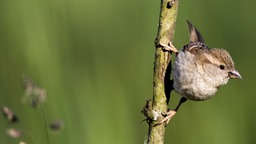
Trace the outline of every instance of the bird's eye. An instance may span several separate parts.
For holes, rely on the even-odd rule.
[[[222,71],[223,69],[224,71],[225,67],[224,65],[220,65],[219,67]]]

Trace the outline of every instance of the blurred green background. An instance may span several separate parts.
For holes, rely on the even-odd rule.
[[[46,144],[47,142],[42,111],[21,102],[24,92],[22,88],[22,75],[26,74],[38,85],[46,89],[48,93],[47,101],[44,105],[47,122],[60,117],[65,123],[65,128],[57,134],[49,134],[50,144],[136,144],[143,143],[147,133],[147,123],[139,123],[145,118],[140,112],[146,100],[152,97],[152,81],[154,54],[154,40],[157,31],[160,0],[129,1],[119,0],[98,1],[84,0],[0,0],[0,106],[8,105],[18,116],[21,122],[17,124],[9,124],[2,115],[0,119],[0,144],[16,144],[21,140],[29,144]],[[256,118],[255,105],[256,97],[254,92],[256,67],[254,61],[256,50],[254,44],[256,37],[256,26],[255,9],[256,1],[250,0],[241,1],[221,0],[210,1],[200,0],[189,1],[181,0],[180,2],[174,42],[175,46],[180,48],[189,41],[187,26],[185,20],[189,19],[201,32],[209,47],[221,47],[227,49],[231,54],[241,75],[244,80],[231,80],[228,85],[221,87],[216,96],[205,102],[188,102],[183,105],[179,112],[167,127],[166,143],[187,144],[251,144],[256,143]],[[23,132],[23,136],[19,139],[13,139],[7,136],[5,130],[10,127],[17,128]],[[180,96],[172,92],[171,102],[169,105],[172,109],[176,104]]]

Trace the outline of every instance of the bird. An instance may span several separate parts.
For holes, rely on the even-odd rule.
[[[165,117],[160,123],[166,122],[168,123],[172,116],[176,114],[181,104],[188,100],[197,101],[204,101],[209,99],[215,95],[220,86],[227,84],[230,78],[242,79],[240,73],[236,70],[234,62],[228,51],[224,49],[220,48],[210,48],[205,44],[203,36],[201,34],[192,23],[187,20],[189,31],[190,42],[187,44],[179,51],[173,46],[171,42],[167,45],[163,45],[163,49],[177,53],[176,58],[174,62],[172,74],[173,76],[173,87],[176,92],[182,96],[178,105],[173,111],[169,111],[163,114]]]

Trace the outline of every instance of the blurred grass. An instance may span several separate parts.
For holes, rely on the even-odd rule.
[[[40,86],[48,90],[48,98],[46,104],[44,105],[48,121],[58,118],[64,119],[65,129],[58,134],[50,134],[50,142],[55,144],[60,143],[88,143],[93,144],[104,143],[143,143],[147,130],[146,123],[139,124],[144,118],[140,112],[146,100],[152,97],[152,83],[154,48],[154,40],[157,30],[159,7],[159,1],[96,1],[90,0],[86,1],[78,0],[71,1],[49,0],[42,1],[38,0],[8,1],[2,0],[0,4],[0,106],[7,105],[18,114],[21,120],[20,124],[12,125],[7,123],[4,118],[0,118],[0,143],[17,143],[17,140],[10,139],[5,133],[5,129],[9,127],[16,127],[26,131],[23,140],[28,143],[46,143],[43,121],[40,109],[33,109],[20,102],[24,94],[21,84],[22,75],[26,74]],[[250,143],[256,142],[254,135],[256,126],[254,86],[255,80],[254,76],[256,69],[253,60],[255,51],[254,44],[256,25],[256,20],[252,15],[255,11],[254,6],[256,2],[251,0],[241,1],[209,1],[198,0],[194,1],[180,1],[177,25],[174,44],[180,48],[188,41],[186,19],[190,20],[202,33],[210,47],[223,47],[231,53],[238,69],[244,80],[231,80],[227,86],[222,87],[215,97],[208,101],[202,102],[189,102],[183,105],[180,111],[167,128],[166,143],[206,143],[210,144],[223,143],[227,144]],[[170,107],[176,104],[179,97],[177,94],[173,94]]]

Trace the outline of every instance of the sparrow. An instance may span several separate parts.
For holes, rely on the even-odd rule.
[[[230,78],[243,79],[237,70],[230,54],[226,50],[219,48],[210,48],[204,43],[204,39],[200,33],[193,24],[187,21],[189,30],[190,39],[190,43],[184,46],[181,51],[178,52],[174,46],[170,42],[167,46],[165,45],[163,46],[165,50],[168,50],[177,53],[173,68],[173,87],[176,92],[182,96],[182,97],[178,105],[174,111],[170,111],[164,114],[166,116],[160,123],[166,122],[168,123],[170,119],[178,110],[181,104],[185,102],[188,99],[194,101],[203,101],[208,99],[214,96],[220,86],[227,84]]]

